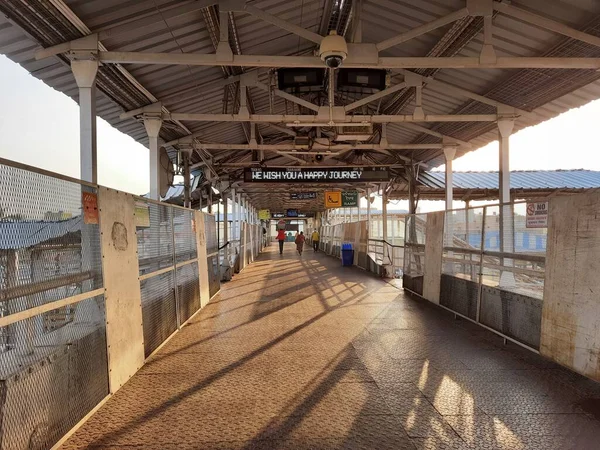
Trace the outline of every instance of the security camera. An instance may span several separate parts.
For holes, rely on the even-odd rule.
[[[336,31],[331,31],[330,34],[322,39],[319,50],[319,55],[322,61],[324,61],[327,67],[331,69],[336,69],[340,67],[347,56],[348,50],[345,39],[341,36],[337,35]]]

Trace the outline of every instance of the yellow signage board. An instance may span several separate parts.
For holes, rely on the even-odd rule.
[[[258,214],[259,218],[259,220],[267,220],[271,219],[271,215],[270,210],[266,209],[261,209],[263,210],[259,210]]]
[[[325,207],[328,208],[337,208],[342,206],[342,193],[338,191],[326,191],[324,197],[325,203]]]
[[[147,203],[138,201],[135,204],[134,214],[135,218],[135,224],[137,228],[145,228],[150,227],[150,220],[149,207]]]

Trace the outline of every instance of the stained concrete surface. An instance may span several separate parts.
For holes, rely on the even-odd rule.
[[[502,339],[421,300],[410,299],[394,285],[355,268],[341,267],[340,261],[308,249],[300,257],[289,244],[281,257],[273,244],[256,261],[223,287],[221,293],[180,331],[146,365],[64,444],[63,449],[97,448],[102,449],[559,449],[597,449],[600,441],[600,386],[561,368],[528,351],[513,345],[504,346]]]

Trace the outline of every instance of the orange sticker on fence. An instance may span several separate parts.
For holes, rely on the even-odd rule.
[[[97,196],[95,193],[87,192],[83,192],[82,195],[83,210],[84,218],[84,224],[99,224],[99,219],[97,201]]]

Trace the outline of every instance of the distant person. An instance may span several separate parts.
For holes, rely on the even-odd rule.
[[[286,238],[286,235],[285,230],[281,229],[278,232],[277,237],[278,243],[279,241],[279,246],[280,254],[284,253],[283,252],[284,243]]]
[[[319,244],[320,238],[319,232],[315,229],[312,234],[311,237],[313,248],[315,252],[317,252],[319,248]]]
[[[301,256],[302,254],[303,248],[305,241],[305,237],[303,233],[303,231],[301,231],[296,237],[295,242],[297,249],[298,252]]]

